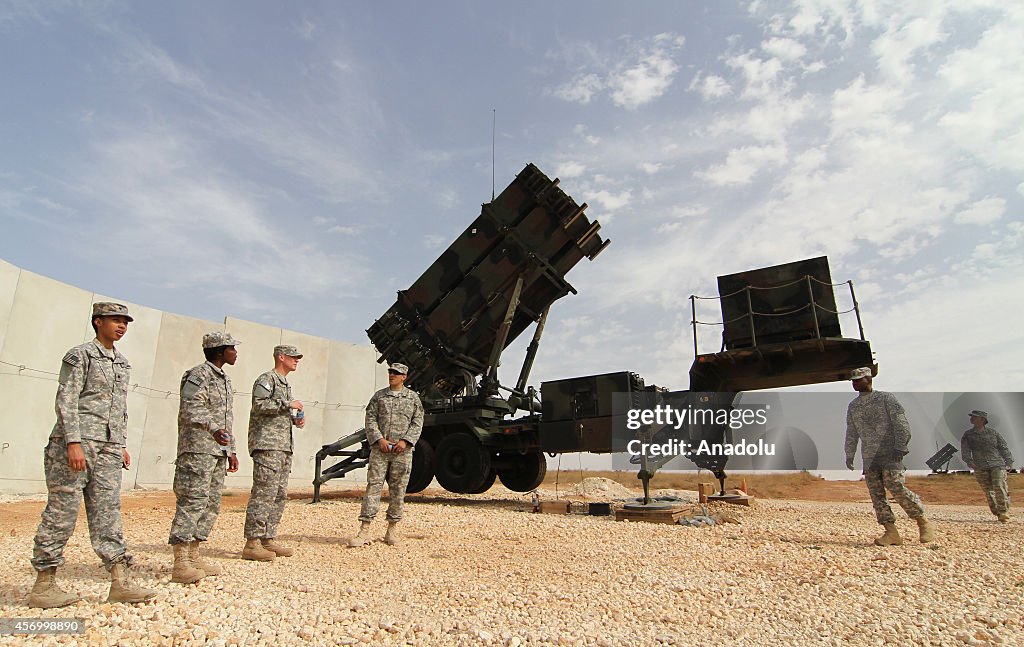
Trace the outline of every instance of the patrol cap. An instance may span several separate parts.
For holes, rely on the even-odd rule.
[[[126,306],[122,304],[110,302],[95,302],[92,307],[92,318],[110,316],[121,316],[126,318],[130,322],[134,320],[130,315]]]
[[[975,409],[970,412],[968,416],[976,416],[984,418],[988,421],[989,414],[983,410],[979,410]]]
[[[867,377],[868,378],[872,378],[872,371],[871,367],[862,367],[853,370],[850,376],[850,380],[855,380]]]
[[[388,367],[389,372],[393,371],[399,374],[406,375],[408,374],[408,369],[407,365],[400,363],[391,363]]]
[[[289,357],[302,358],[303,356],[296,346],[290,345],[278,345],[274,347],[273,355],[281,354]]]
[[[238,340],[234,339],[230,333],[225,331],[215,331],[204,335],[202,343],[204,349],[218,348],[224,346],[236,346],[242,343]]]

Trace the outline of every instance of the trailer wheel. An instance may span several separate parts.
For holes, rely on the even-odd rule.
[[[468,493],[471,494],[480,494],[485,492],[493,486],[497,477],[496,469],[492,467],[482,483]]]
[[[415,446],[410,476],[406,491],[408,493],[417,493],[427,488],[433,480],[435,473],[434,463],[435,459],[435,453],[433,447],[425,440],[421,439]]]
[[[518,492],[529,492],[537,488],[543,481],[546,475],[547,464],[543,453],[538,450],[521,455],[512,456],[512,463],[509,467],[499,468],[497,474],[502,484],[510,490]],[[502,458],[506,460],[511,458],[503,455]]]
[[[490,454],[480,443],[476,437],[468,433],[461,432],[448,435],[439,443],[434,460],[437,479],[444,489],[457,493],[471,493],[485,483],[492,470]]]

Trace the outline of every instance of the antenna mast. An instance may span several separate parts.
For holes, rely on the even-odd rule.
[[[495,142],[496,120],[496,109],[492,109],[492,203],[495,198]]]

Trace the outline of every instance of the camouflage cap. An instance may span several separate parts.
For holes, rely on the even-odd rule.
[[[872,377],[872,367],[863,367],[852,370],[850,377],[850,380],[855,380],[867,377],[868,378]]]
[[[95,302],[92,307],[92,318],[108,316],[121,316],[126,318],[130,322],[134,320],[130,315],[126,306],[122,304],[110,302]]]
[[[235,346],[241,343],[239,340],[234,339],[230,333],[225,331],[215,331],[204,335],[202,343],[204,349],[218,348],[224,346]]]
[[[406,375],[408,374],[408,369],[407,365],[400,363],[391,363],[388,367],[389,372],[394,371],[399,374]]]
[[[981,417],[986,419],[987,422],[989,416],[987,412],[983,410],[972,410],[969,414],[969,416],[976,416]]]
[[[296,346],[292,345],[278,345],[274,347],[273,355],[281,354],[289,357],[302,358],[303,356]]]

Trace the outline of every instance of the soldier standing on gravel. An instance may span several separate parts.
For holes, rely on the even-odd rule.
[[[275,368],[259,376],[254,382],[248,432],[248,448],[253,460],[253,481],[244,528],[246,543],[242,553],[244,560],[271,561],[276,557],[291,557],[294,551],[273,541],[285,508],[288,480],[292,464],[293,447],[292,424],[302,429],[305,424],[303,402],[294,399],[286,376],[297,369],[298,362],[303,356],[294,345],[278,345],[274,349]]]
[[[130,467],[130,456],[126,448],[127,422],[127,389],[130,377],[130,363],[113,345],[124,336],[132,319],[125,305],[106,302],[93,303],[91,322],[97,338],[68,351],[62,361],[55,405],[57,419],[44,454],[44,467],[49,496],[34,541],[32,564],[38,576],[27,600],[31,608],[52,608],[65,606],[81,599],[60,589],[55,582],[56,569],[65,563],[63,551],[74,530],[80,505],[84,499],[92,546],[112,576],[107,602],[141,602],[154,598],[157,592],[136,586],[131,580],[129,570],[133,560],[127,550],[120,511],[121,470]]]
[[[379,510],[382,487],[386,475],[389,489],[389,506],[386,514],[388,526],[384,539],[385,543],[392,546],[398,544],[397,525],[403,517],[405,492],[411,472],[413,449],[422,432],[424,408],[418,394],[404,386],[409,368],[402,363],[391,363],[388,369],[389,386],[376,392],[370,399],[366,409],[365,420],[366,436],[371,448],[367,474],[367,485],[359,517],[361,524],[358,534],[349,541],[352,547],[360,546],[370,541],[370,526]]]
[[[975,471],[975,477],[985,493],[990,510],[1000,522],[1009,522],[1010,502],[1005,471],[1012,468],[1013,458],[1006,442],[997,431],[988,427],[988,413],[981,410],[972,410],[968,416],[973,426],[963,434],[961,442],[961,454],[966,464]]]
[[[178,421],[178,441],[174,480],[176,508],[168,542],[173,546],[174,560],[171,582],[191,584],[207,576],[221,575],[222,569],[218,566],[199,557],[200,544],[207,540],[219,513],[225,472],[237,472],[238,464],[234,437],[232,433],[233,419],[232,404],[233,392],[230,378],[223,369],[224,364],[235,365],[238,355],[235,347],[240,343],[228,333],[219,331],[205,334],[202,341],[205,362],[185,372],[181,379]]]
[[[884,534],[873,541],[878,546],[901,545],[903,541],[896,528],[894,514],[886,499],[886,488],[890,491],[896,500],[909,516],[917,522],[921,543],[934,541],[934,528],[927,519],[919,497],[905,486],[903,458],[909,451],[910,427],[903,408],[892,393],[872,390],[872,368],[856,368],[851,375],[853,387],[860,395],[848,405],[845,447],[847,469],[854,469],[854,459],[858,443],[860,441],[864,476],[878,522],[885,528]]]

